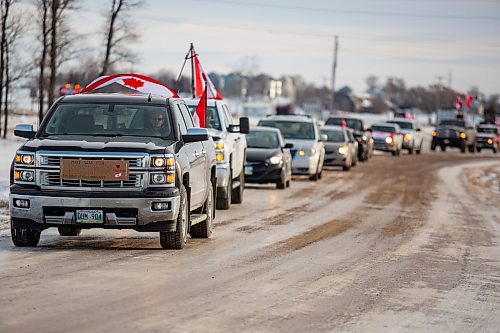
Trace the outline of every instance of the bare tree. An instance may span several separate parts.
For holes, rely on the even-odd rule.
[[[132,9],[143,5],[143,1],[139,0],[134,1],[130,0],[112,0],[110,11],[108,13],[105,37],[106,43],[101,75],[107,74],[113,65],[122,61],[128,61],[135,62],[136,54],[125,46],[126,43],[134,42],[138,39],[138,35],[130,29],[131,23],[126,18],[126,13]]]
[[[4,51],[5,57],[5,74],[4,87],[5,91],[4,106],[4,119],[3,138],[6,138],[8,127],[10,92],[11,85],[15,82],[24,77],[33,69],[33,66],[23,62],[16,47],[19,40],[22,36],[26,25],[19,12],[14,12],[8,19],[6,29],[4,33],[5,35],[5,47]]]
[[[57,76],[57,69],[64,49],[68,46],[69,40],[67,37],[69,33],[69,29],[64,26],[64,14],[67,9],[71,9],[74,2],[74,0],[51,0],[50,16],[51,22],[50,33],[50,74],[48,90],[48,104],[49,106],[53,104],[55,97],[55,87]]]
[[[7,22],[9,15],[10,8],[14,0],[1,0],[0,4],[1,6],[0,10],[1,18],[1,26],[0,49],[0,107],[1,108],[4,95],[4,86],[5,78],[4,80],[5,66],[5,58],[6,40],[7,36],[6,32],[7,28]],[[2,113],[0,109],[0,115]]]
[[[46,85],[45,72],[47,59],[47,55],[49,47],[48,43],[50,30],[49,29],[49,14],[50,0],[37,0],[37,6],[39,9],[38,16],[39,14],[39,23],[41,27],[40,35],[41,39],[42,47],[40,53],[39,66],[38,89],[38,114],[39,122],[41,123],[44,113],[44,102],[45,98],[44,94]]]

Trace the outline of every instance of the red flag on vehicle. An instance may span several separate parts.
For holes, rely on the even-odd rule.
[[[115,83],[141,93],[159,95],[167,97],[179,97],[171,88],[156,80],[146,76],[138,74],[116,74],[118,75],[103,76],[98,78],[85,87],[80,93],[90,92],[88,91],[96,90]]]
[[[206,124],[207,94],[207,89],[204,89],[199,102],[196,108],[193,118],[196,127],[206,128]]]
[[[216,99],[221,100],[223,99],[219,92],[216,89],[214,85],[210,79],[206,74],[203,69],[199,61],[198,56],[192,48],[194,64],[194,86],[195,98],[199,98],[205,90],[205,86],[204,82],[206,81],[207,87],[207,99]]]
[[[456,97],[456,103],[455,105],[457,110],[461,110],[462,109],[463,101],[462,103],[462,99],[458,94]]]
[[[469,94],[466,96],[465,103],[468,109],[469,107],[470,109],[471,104],[473,100],[473,96]]]

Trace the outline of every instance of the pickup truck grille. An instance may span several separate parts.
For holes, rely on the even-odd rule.
[[[77,180],[64,180],[60,178],[60,172],[49,172],[43,171],[39,174],[41,178],[40,183],[41,186],[50,186],[73,187],[89,187],[112,188],[119,188],[142,187],[142,174],[130,174],[128,181],[99,181]]]
[[[147,173],[147,167],[149,162],[149,158],[147,154],[135,153],[131,154],[123,153],[100,153],[78,152],[60,152],[45,151],[37,153],[37,167],[40,168],[37,178],[37,182],[41,187],[51,189],[64,189],[81,190],[94,189],[98,190],[115,189],[129,189],[140,190],[146,186]],[[62,159],[100,160],[119,160],[128,162],[129,168],[129,179],[121,181],[112,181],[98,180],[94,181],[84,180],[73,180],[61,179],[60,172],[60,165]]]

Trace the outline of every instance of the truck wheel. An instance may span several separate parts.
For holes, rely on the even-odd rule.
[[[434,142],[432,143],[431,144],[431,151],[435,151],[436,150],[436,146],[437,146]]]
[[[170,232],[160,232],[160,243],[163,249],[179,250],[183,248],[186,242],[187,237],[187,233],[189,214],[188,210],[187,197],[186,191],[184,185],[181,185],[180,192],[180,202],[179,213],[176,222],[176,231]]]
[[[243,194],[245,181],[244,174],[244,166],[240,172],[240,177],[239,175],[238,180],[240,184],[238,187],[233,190],[232,197],[232,201],[230,202],[237,204],[241,204],[243,200]]]
[[[414,147],[412,146],[408,151],[408,152],[411,156],[414,152]]]
[[[474,145],[470,145],[468,146],[468,150],[470,153],[474,153],[475,152],[475,148]]]
[[[319,164],[315,174],[310,176],[309,175],[309,180],[312,181],[316,181],[320,178],[318,178],[319,174]]]
[[[39,243],[41,232],[40,230],[31,229],[11,228],[11,237],[13,244],[17,247],[36,247]]]
[[[81,232],[81,229],[67,226],[62,226],[57,228],[60,236],[79,236]]]
[[[190,234],[191,238],[209,238],[212,233],[213,222],[214,210],[214,196],[212,184],[210,181],[210,186],[211,190],[209,192],[207,199],[201,212],[207,215],[207,219],[204,222],[193,225],[190,229]]]
[[[445,145],[441,145],[441,151],[445,152],[446,150],[446,146]]]
[[[476,148],[478,153],[482,152],[481,151],[481,148],[479,147]]]
[[[232,173],[230,173],[228,184],[226,190],[226,198],[223,197],[218,195],[217,197],[216,206],[217,209],[225,210],[229,209],[231,204],[232,198]]]
[[[349,171],[350,170],[350,166],[348,165],[343,165],[342,167],[343,171]]]

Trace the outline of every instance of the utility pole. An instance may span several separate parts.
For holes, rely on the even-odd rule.
[[[336,70],[337,64],[338,43],[338,37],[336,34],[334,37],[334,52],[332,68],[332,95],[330,109],[332,111],[334,111],[335,89]]]

